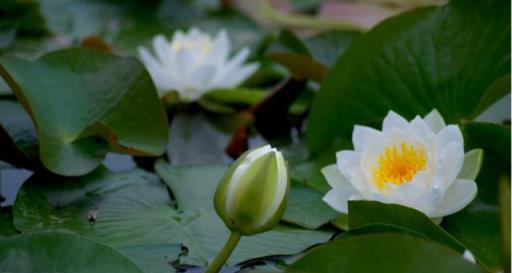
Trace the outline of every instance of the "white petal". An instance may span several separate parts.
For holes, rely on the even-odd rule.
[[[396,128],[401,130],[406,131],[409,125],[408,121],[401,116],[396,113],[392,111],[389,111],[386,117],[384,118],[382,130],[384,131],[388,131],[392,128]]]
[[[463,164],[464,158],[464,153],[462,143],[458,142],[451,142],[439,151],[437,155],[436,164],[434,175],[432,179],[432,186],[439,190],[444,191],[455,180],[461,169]]]
[[[250,52],[249,48],[245,47],[246,48],[241,49],[234,57],[230,59],[225,68],[227,70],[232,71],[236,70],[239,66],[245,62],[248,57]]]
[[[188,77],[192,71],[191,71],[194,66],[194,57],[191,52],[187,49],[181,49],[178,53],[176,57],[176,65],[173,69],[180,69],[183,81],[187,82],[189,81],[189,77]]]
[[[171,47],[164,35],[160,34],[160,35],[155,36],[153,40],[153,48],[155,53],[161,64],[168,66],[172,65],[171,56]]]
[[[230,41],[227,34],[226,30],[223,29],[218,33],[214,40],[212,48],[216,55],[214,60],[212,60],[212,63],[223,65],[226,63],[231,49]]]
[[[343,187],[350,186],[349,182],[347,182],[346,178],[342,175],[336,164],[332,164],[321,169],[321,172],[324,176],[329,185],[333,188]]]
[[[163,68],[153,56],[152,56],[145,48],[141,47],[138,49],[141,60],[150,74],[161,98],[164,95],[169,91],[171,91],[177,87],[177,83],[171,73]]]
[[[425,121],[418,116],[416,116],[410,123],[409,132],[413,133],[418,137],[422,138],[431,137],[433,138],[434,136],[433,132]]]
[[[185,40],[185,35],[186,35],[182,30],[178,30],[174,32],[172,39],[170,45],[171,43],[171,45],[181,41]]]
[[[425,116],[423,120],[426,122],[434,133],[438,133],[441,129],[445,127],[446,125],[444,120],[440,114],[436,109],[435,109]]]
[[[259,64],[253,63],[251,64],[245,65],[241,67],[229,74],[227,74],[224,76],[220,78],[225,80],[221,81],[217,81],[218,83],[218,87],[223,87],[228,88],[235,87],[239,85],[250,76],[259,68]]]
[[[369,127],[357,125],[355,125],[354,128],[352,136],[352,141],[354,146],[354,150],[357,151],[363,151],[365,147],[366,144],[377,140],[382,137],[381,136],[381,132],[375,129]]]
[[[337,160],[337,164],[338,168],[342,174],[354,189],[360,194],[364,196],[368,196],[372,194],[372,192],[369,188],[368,182],[365,175],[362,171],[361,164],[361,154],[358,152],[348,150],[344,150],[336,153]]]
[[[335,210],[341,213],[347,213],[348,211],[348,207],[347,200],[348,200],[350,196],[354,195],[355,193],[354,189],[349,186],[347,187],[336,188],[331,190],[323,197],[323,201],[325,202]]]
[[[433,217],[440,217],[452,214],[457,212],[462,209],[472,201],[476,197],[477,191],[477,186],[475,182],[470,180],[456,179],[446,191],[443,199],[436,209],[430,216]]]
[[[194,70],[191,75],[191,81],[190,85],[194,87],[199,90],[205,91],[209,91],[211,87],[210,85],[213,77],[215,73],[215,67],[211,65],[205,65],[207,66],[202,66]]]
[[[482,149],[473,149],[465,154],[464,157],[464,162],[460,172],[457,178],[462,179],[475,180],[481,168],[483,160],[484,153]]]
[[[193,27],[191,28],[190,28],[187,34],[186,33],[188,39],[194,39],[200,37],[204,35],[197,27]]]
[[[428,215],[435,209],[434,204],[439,202],[440,195],[433,191],[427,191],[428,181],[427,183],[428,177],[424,171],[421,171],[414,177],[412,181],[398,185],[391,183],[386,184],[383,192],[391,202],[414,208]]]
[[[439,148],[441,148],[451,143],[452,142],[458,142],[463,144],[463,137],[460,128],[456,125],[449,125],[445,127],[437,134],[437,144]]]
[[[157,69],[161,69],[161,65],[159,63],[149,52],[145,47],[138,47],[138,52],[141,59],[141,60],[148,70],[149,69],[155,70]]]

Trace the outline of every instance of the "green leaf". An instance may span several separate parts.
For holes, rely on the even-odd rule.
[[[507,94],[509,94],[511,90],[511,76],[512,75],[508,74],[496,80],[486,91],[481,98],[476,108],[474,114],[475,118],[496,102]]]
[[[284,29],[280,31],[275,43],[267,51],[274,52],[286,52],[302,54],[302,55],[311,56],[310,52],[301,39],[295,35],[292,31]]]
[[[385,21],[355,41],[342,56],[331,70],[314,100],[307,130],[308,146],[314,153],[338,137],[350,137],[354,124],[367,124],[381,120],[390,109],[408,118],[426,114],[436,107],[448,123],[455,123],[473,117],[478,104],[488,87],[497,79],[510,73],[510,49],[507,44],[510,39],[510,2],[497,0],[474,3],[462,0],[453,0],[448,5],[437,8],[427,8],[405,13]]]
[[[174,244],[155,244],[153,245],[145,245],[124,247],[117,249],[120,253],[130,258],[130,260],[140,267],[145,273],[171,273],[176,271],[171,266],[181,252],[180,247]]]
[[[305,142],[301,142],[296,144],[291,145],[282,150],[289,164],[290,174],[291,178],[311,188],[320,193],[324,194],[328,192],[330,188],[321,172],[322,168],[327,166],[336,162],[336,158],[335,156],[336,152],[345,149],[351,148],[351,142],[343,139],[339,139],[332,145],[313,155],[309,154]]]
[[[131,58],[122,58],[92,50],[82,49],[70,49],[50,53],[33,62],[12,58],[4,58],[0,60],[0,74],[5,79],[33,120],[37,127],[40,147],[39,154],[42,162],[47,168],[56,173],[69,176],[86,174],[96,168],[109,150],[137,155],[159,155],[163,153],[167,138],[167,125],[165,113],[149,75],[138,62]]]
[[[511,201],[510,178],[507,176],[501,176],[499,184],[499,195],[498,199],[500,208],[501,236],[502,234],[502,252],[504,264],[503,263],[504,272],[508,272],[511,271],[511,261],[509,258],[511,255]]]
[[[292,183],[288,196],[288,201],[286,209],[282,219],[284,221],[295,224],[308,229],[316,229],[327,223],[332,219],[336,218],[339,214],[327,205],[322,199],[323,195],[307,186],[304,186],[299,183]]]
[[[328,71],[328,68],[322,64],[318,62],[311,57],[302,54],[292,53],[271,53],[266,56],[276,62],[286,67],[293,74],[300,79],[309,79],[313,80],[321,83]]]
[[[311,79],[317,82],[321,82],[327,73],[328,71],[328,67],[314,59],[310,53],[309,49],[305,45],[302,40],[297,37],[293,32],[286,30],[282,30],[279,34],[275,42],[271,47],[267,49],[266,56],[271,60],[285,67],[296,77],[303,79]]]
[[[466,143],[465,146],[469,148],[483,148],[486,153],[491,152],[501,157],[505,161],[510,162],[511,154],[510,150],[511,132],[510,127],[492,123],[482,122],[472,122],[464,125],[463,129]]]
[[[161,263],[156,263],[151,266],[158,268],[165,267],[167,272],[174,270],[163,257],[161,260],[157,254],[140,256],[135,249],[162,249],[160,257],[166,256],[170,259],[176,260],[179,253],[179,245],[174,243],[175,250],[171,252],[174,234],[172,228],[176,225],[177,213],[172,207],[172,202],[165,187],[156,176],[140,170],[135,170],[124,173],[111,173],[105,167],[101,167],[95,171],[85,176],[77,178],[69,178],[47,177],[40,175],[32,176],[22,187],[17,196],[13,211],[15,227],[24,232],[51,230],[67,231],[89,237],[95,240],[108,245],[129,256],[142,268],[156,260]]]
[[[23,234],[0,241],[0,268],[2,268],[2,272],[44,273],[87,273],[92,272],[105,273],[112,272],[135,273],[144,273],[138,267],[127,258],[111,248],[88,239],[81,237],[65,233],[51,232],[42,232],[44,233]]]
[[[173,165],[211,164],[213,164],[226,161],[228,159],[224,151],[230,140],[231,134],[222,131],[217,128],[208,120],[206,116],[215,117],[211,114],[195,113],[179,113],[173,117],[171,124],[169,142],[167,154],[170,160]]]
[[[171,168],[161,161],[156,167],[167,182],[171,184],[177,208],[170,198],[165,186],[153,175],[140,170],[135,170],[124,173],[111,173],[102,168],[86,176],[78,178],[58,178],[33,177],[24,184],[17,197],[14,209],[14,217],[15,227],[24,232],[43,230],[63,230],[89,237],[106,244],[127,255],[137,254],[137,249],[150,249],[154,255],[133,256],[133,260],[142,268],[156,259],[159,263],[154,267],[172,269],[166,261],[178,259],[179,245],[185,246],[188,250],[188,255],[181,258],[184,263],[203,266],[218,253],[228,235],[228,230],[213,209],[213,191],[225,168],[220,166],[180,168]],[[255,257],[279,254],[294,254],[313,244],[327,241],[332,233],[317,231],[309,231],[285,226],[281,226],[270,232],[256,236],[244,238],[231,258],[230,265]],[[169,245],[176,245],[176,251],[170,251],[168,247],[173,248]]]
[[[445,229],[453,236],[467,247],[473,254],[477,261],[493,272],[500,269],[502,264],[501,255],[501,249],[500,226],[498,212],[498,207],[486,205],[474,202],[463,210],[453,215],[444,218],[442,224]]]
[[[441,273],[475,273],[484,271],[475,265],[465,260],[461,254],[437,243],[421,239],[412,235],[389,233],[361,235],[333,241],[325,245],[313,249],[307,253],[303,257],[288,268],[285,272],[290,273],[350,273],[354,272],[363,273],[428,273],[432,272]]]
[[[268,95],[266,91],[257,89],[255,90],[238,87],[240,88],[226,89],[217,89],[212,91],[205,94],[203,98],[211,99],[220,103],[235,104],[245,104],[252,105],[257,103],[263,99],[267,95]]]
[[[0,240],[4,238],[12,236],[18,234],[18,231],[14,228],[12,210],[9,208],[0,208]]]
[[[372,224],[387,224],[411,231],[425,238],[448,246],[461,253],[466,249],[448,233],[433,222],[426,216],[417,210],[399,205],[391,204],[387,204],[371,201],[349,201],[349,225],[350,229],[361,227]]]
[[[182,258],[182,262],[188,264],[203,264],[208,260],[214,257],[221,248],[228,236],[229,230],[215,213],[213,206],[213,197],[216,186],[225,170],[226,166],[184,167],[170,167],[162,161],[156,163],[156,169],[159,174],[169,186],[176,197],[178,209],[184,213],[195,215],[184,224],[184,234],[181,238],[183,244],[188,247],[189,255]],[[330,238],[331,233],[327,231],[310,231],[284,225],[279,225],[271,231],[256,235],[242,238],[236,249],[228,261],[228,264],[234,264],[252,258],[272,255],[295,254],[314,244],[325,242]]]
[[[461,179],[475,180],[481,168],[483,160],[484,153],[482,149],[474,149],[464,154],[464,163],[458,175],[458,178]]]
[[[17,37],[37,37],[42,36],[48,33],[45,20],[40,11],[39,2],[31,0],[13,0],[9,1],[0,1],[0,13],[2,16],[0,19],[0,52],[10,47]]]
[[[461,211],[453,215],[444,218],[442,224],[445,229],[458,240],[466,246],[475,256],[478,262],[485,266],[488,270],[493,271],[503,269],[503,265],[501,245],[502,239],[500,233],[501,228],[498,203],[498,196],[499,190],[498,183],[502,175],[508,175],[510,171],[510,128],[501,125],[489,123],[475,123],[466,123],[464,127],[465,145],[467,149],[483,148],[485,154],[480,172],[476,180],[478,191],[477,197],[471,204]]]

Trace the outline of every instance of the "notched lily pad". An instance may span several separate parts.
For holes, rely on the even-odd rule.
[[[56,173],[69,176],[86,174],[96,168],[109,150],[141,156],[156,156],[162,154],[167,140],[167,123],[165,113],[149,75],[140,63],[132,58],[122,58],[89,49],[68,49],[50,53],[33,62],[8,57],[0,59],[0,74],[7,82],[23,106],[31,116],[36,126],[39,140],[39,155],[43,164],[50,170]]]
[[[38,272],[55,273],[79,273],[94,272],[103,273],[112,272],[135,273],[144,273],[136,265],[127,258],[109,247],[105,246],[86,238],[65,233],[53,232],[43,232],[41,233],[25,234],[9,238],[0,242],[0,267],[3,272],[15,272],[34,273]]]

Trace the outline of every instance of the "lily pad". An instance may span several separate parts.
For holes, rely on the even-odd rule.
[[[7,237],[13,236],[18,234],[18,231],[14,228],[13,221],[13,217],[11,208],[0,208],[0,240]]]
[[[111,248],[86,238],[65,233],[51,232],[45,232],[41,233],[25,234],[12,237],[5,240],[0,240],[0,267],[3,272],[44,273],[87,273],[91,272],[104,273],[118,272],[129,273],[144,273],[136,265],[127,258]]]
[[[203,266],[217,254],[228,235],[228,230],[214,211],[212,198],[216,184],[225,170],[224,166],[179,168],[173,168],[160,161],[156,166],[159,172],[172,187],[177,208],[170,198],[165,186],[153,175],[140,170],[135,170],[125,173],[112,173],[102,168],[84,177],[71,179],[67,178],[58,179],[54,178],[34,177],[24,184],[17,198],[14,208],[14,219],[15,227],[23,232],[47,230],[64,230],[86,236],[108,245],[125,254],[136,254],[135,248],[149,248],[156,255],[160,248],[158,268],[164,266],[169,270],[173,268],[165,261],[178,259],[179,250],[172,253],[159,245],[184,245],[188,250],[188,255],[181,257],[182,263]],[[230,265],[252,258],[278,254],[293,254],[299,252],[313,244],[327,241],[332,233],[324,231],[311,231],[281,225],[273,231],[252,237],[244,237],[231,258]],[[156,258],[148,255],[148,260],[139,256],[132,257],[139,266],[150,263]]]
[[[284,272],[291,273],[349,273],[353,272],[364,273],[428,273],[432,272],[441,273],[484,273],[484,270],[464,259],[461,254],[435,242],[427,241],[411,235],[391,233],[371,234],[358,236],[337,240],[311,250],[298,261],[292,265]]]
[[[214,257],[221,248],[229,234],[229,230],[215,213],[213,206],[213,197],[217,184],[226,169],[226,166],[182,167],[171,167],[162,161],[156,163],[156,169],[159,174],[169,186],[175,195],[178,208],[186,214],[191,214],[190,220],[185,223],[184,229],[186,233],[182,235],[184,245],[188,247],[189,255],[182,258],[183,263],[193,263],[204,262]],[[228,264],[234,264],[251,258],[274,255],[295,254],[312,245],[325,242],[331,237],[332,233],[328,231],[312,231],[284,225],[279,225],[271,231],[256,235],[242,238],[233,254],[228,261]]]
[[[7,57],[0,60],[0,74],[7,82],[23,106],[31,116],[37,128],[39,141],[39,154],[42,162],[49,170],[62,175],[83,175],[96,168],[109,150],[137,155],[154,156],[162,154],[167,140],[167,125],[165,113],[149,75],[140,63],[131,58],[122,58],[88,49],[68,49],[48,54],[33,62]]]
[[[398,227],[407,230],[425,238],[448,246],[461,253],[465,250],[464,246],[456,240],[447,232],[437,225],[422,213],[414,209],[394,204],[387,204],[371,201],[350,201],[348,205],[349,209],[349,226],[351,230],[356,228],[374,224],[384,224]]]
[[[316,229],[339,216],[339,213],[335,211],[322,200],[323,195],[320,193],[306,186],[304,186],[298,183],[293,183],[290,189],[287,206],[284,214],[281,220],[291,223],[310,229]]]
[[[326,146],[335,139],[341,137],[350,137],[354,124],[368,124],[381,120],[388,111],[392,110],[407,118],[426,114],[436,107],[448,123],[455,123],[473,118],[482,110],[480,102],[489,87],[498,79],[510,73],[510,49],[507,44],[510,39],[510,2],[497,0],[474,3],[462,0],[455,0],[444,6],[436,8],[427,8],[405,13],[385,21],[366,34],[358,38],[346,51],[331,70],[314,100],[307,130],[308,147],[315,152]],[[493,100],[499,99],[498,95],[485,97],[485,105],[491,105]]]
[[[478,191],[476,199],[463,210],[453,215],[444,218],[442,224],[445,229],[462,243],[474,254],[477,261],[483,265],[490,271],[503,270],[503,262],[501,245],[503,240],[500,235],[501,224],[500,219],[500,209],[498,204],[499,184],[502,175],[508,175],[510,171],[510,128],[502,125],[487,123],[467,123],[464,128],[466,145],[468,149],[479,148],[484,148],[484,156],[481,170],[476,180]]]
[[[22,233],[37,231],[53,230],[70,232],[88,237],[112,247],[128,256],[133,257],[135,262],[142,268],[149,264],[154,268],[165,267],[167,272],[174,270],[166,259],[176,260],[180,251],[180,246],[174,243],[174,251],[169,250],[174,234],[168,228],[175,224],[172,202],[165,187],[156,176],[140,170],[135,170],[123,173],[113,173],[102,167],[88,175],[78,178],[70,178],[46,177],[40,174],[32,177],[23,185],[16,199],[13,212],[15,225]],[[135,249],[151,249],[152,255],[139,255]],[[155,253],[159,248],[162,253]]]

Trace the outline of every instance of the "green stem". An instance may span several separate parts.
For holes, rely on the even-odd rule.
[[[241,237],[240,233],[235,231],[231,231],[230,235],[227,241],[217,256],[209,266],[205,272],[203,273],[215,273],[219,272],[235,248],[239,241]]]
[[[261,14],[270,20],[276,23],[290,27],[309,28],[328,30],[354,31],[363,32],[368,31],[367,27],[352,22],[346,21],[329,19],[325,18],[319,18],[310,16],[294,14],[288,14],[274,9],[267,0],[261,0],[259,6]]]

